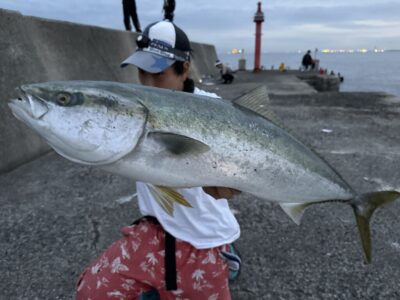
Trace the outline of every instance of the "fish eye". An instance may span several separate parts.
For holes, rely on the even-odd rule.
[[[68,93],[63,92],[56,94],[56,103],[61,106],[68,106],[70,103],[72,99],[72,95]]]

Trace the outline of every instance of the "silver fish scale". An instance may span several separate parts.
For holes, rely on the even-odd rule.
[[[148,123],[146,128],[149,132],[155,130],[183,135],[202,142],[212,148],[207,153],[199,154],[175,156],[164,151],[152,150],[152,142],[144,138],[133,154],[123,160],[141,161],[142,165],[134,167],[141,170],[141,177],[145,173],[151,182],[169,186],[225,186],[240,189],[271,201],[286,202],[310,202],[331,199],[348,199],[353,196],[347,185],[329,166],[310,150],[286,132],[264,118],[250,111],[238,108],[229,101],[177,92],[146,88],[134,92],[149,112]]]
[[[254,112],[234,104],[230,101],[148,87],[110,82],[74,82],[47,83],[30,86],[31,91],[41,89],[41,93],[53,94],[57,91],[80,92],[95,102],[98,98],[97,107],[105,107],[105,113],[121,114],[133,118],[146,116],[144,129],[140,128],[137,144],[128,152],[116,160],[112,160],[105,168],[110,171],[142,181],[160,185],[176,187],[207,186],[224,186],[238,189],[271,201],[284,202],[310,202],[334,199],[348,199],[353,196],[347,185],[334,170],[314,153],[288,133],[270,121]],[[185,142],[190,141],[192,150],[178,155],[171,152],[163,139],[154,138],[161,132],[185,137]],[[210,149],[204,152],[195,150],[199,143]],[[259,99],[263,95],[253,96],[252,101]],[[110,107],[108,100],[114,102]],[[82,110],[87,108],[82,104]]]

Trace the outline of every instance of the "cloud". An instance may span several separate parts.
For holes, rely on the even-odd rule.
[[[263,51],[295,50],[313,48],[344,48],[375,47],[400,48],[400,24],[397,20],[400,13],[400,1],[354,0],[309,0],[305,1],[291,0],[262,0],[265,19],[263,26]],[[182,27],[192,40],[216,45],[218,51],[226,51],[232,48],[245,48],[247,52],[253,52],[255,26],[253,19],[257,6],[257,0],[244,1],[240,0],[215,0],[211,1],[197,0],[177,0],[177,6],[175,14],[175,23]],[[55,1],[45,0],[16,1],[1,0],[0,7],[22,11],[23,14],[119,29],[123,30],[122,11],[122,0],[98,0],[59,0]],[[144,26],[156,20],[162,19],[162,0],[136,0],[140,22]]]

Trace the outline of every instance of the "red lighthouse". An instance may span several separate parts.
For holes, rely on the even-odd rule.
[[[260,66],[261,46],[262,24],[264,21],[264,15],[262,11],[261,10],[261,2],[258,2],[258,8],[256,13],[254,17],[254,21],[256,24],[256,28],[255,51],[254,66],[254,70],[252,71],[256,72],[261,70]]]

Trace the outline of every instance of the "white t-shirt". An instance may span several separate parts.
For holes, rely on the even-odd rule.
[[[174,204],[174,214],[171,216],[165,212],[152,196],[146,184],[141,182],[137,182],[138,201],[141,214],[147,217],[147,215],[156,217],[165,230],[176,238],[186,241],[198,249],[212,248],[231,243],[240,237],[240,228],[236,219],[230,209],[226,199],[216,199],[204,192],[201,187],[178,189],[176,190],[191,204],[192,208],[177,204]],[[216,94],[203,91],[195,87],[195,94],[213,97],[218,97]]]

